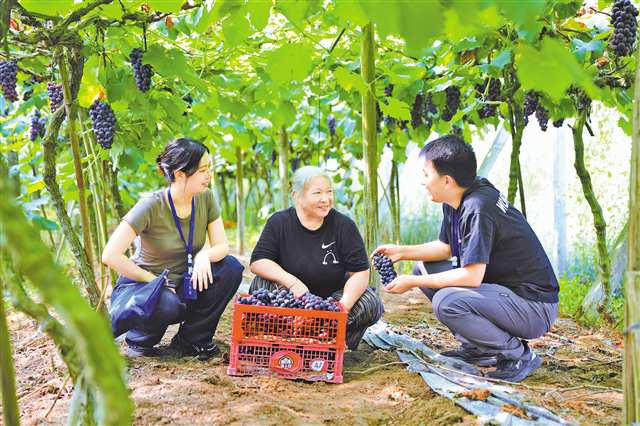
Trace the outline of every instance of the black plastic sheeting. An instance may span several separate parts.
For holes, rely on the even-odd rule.
[[[407,364],[408,371],[419,373],[428,386],[438,394],[448,398],[477,417],[480,424],[490,423],[504,425],[541,425],[548,426],[576,424],[563,419],[544,408],[523,402],[523,396],[510,387],[490,382],[484,379],[481,372],[474,366],[456,359],[446,357],[431,349],[422,342],[400,333],[394,332],[384,321],[380,321],[367,330],[363,338],[370,346],[385,350],[395,350],[401,361]],[[465,391],[478,388],[489,389],[490,395],[485,401],[473,400],[460,395]],[[501,409],[506,404],[520,408],[530,419],[522,418]]]

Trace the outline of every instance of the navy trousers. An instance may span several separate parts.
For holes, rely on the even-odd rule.
[[[547,303],[524,299],[505,286],[491,283],[482,283],[479,288],[457,287],[449,287],[440,289],[420,288],[431,301],[436,318],[448,327],[463,347],[473,347],[487,353],[500,354],[509,359],[518,359],[527,353],[521,339],[531,339],[539,337],[549,330],[557,317],[558,303]],[[424,262],[423,267],[417,262],[412,273],[416,275],[433,274],[452,269],[451,262],[442,260],[441,262]]]
[[[242,272],[244,268],[234,256],[227,256],[218,262],[212,262],[211,266],[214,282],[209,284],[208,289],[198,293],[197,300],[184,300],[182,288],[178,287],[175,293],[163,287],[156,309],[149,319],[126,333],[126,342],[145,347],[151,347],[159,343],[170,324],[181,323],[178,333],[182,339],[190,343],[202,344],[211,342],[219,321],[227,305],[236,292],[242,280]],[[119,285],[134,282],[128,278],[120,277],[117,282],[116,289]]]

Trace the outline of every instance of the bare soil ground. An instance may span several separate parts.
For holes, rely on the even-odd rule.
[[[394,353],[374,350],[363,342],[357,351],[347,352],[344,363],[344,384],[338,385],[272,379],[267,377],[231,377],[226,375],[226,356],[203,362],[193,359],[160,358],[128,359],[129,384],[136,407],[134,423],[138,425],[177,424],[186,425],[207,424],[240,425],[352,424],[431,425],[475,424],[475,418],[449,400],[432,392],[418,375],[407,371]],[[530,343],[543,358],[543,366],[518,388],[533,402],[548,408],[567,419],[582,424],[618,424],[622,412],[621,373],[621,339],[619,334],[606,329],[586,329],[567,319],[559,319],[552,332]],[[23,422],[27,425],[64,424],[72,392],[71,383],[65,383],[66,370],[51,341],[36,330],[33,321],[13,312],[9,317],[14,351],[19,401]],[[384,296],[386,308],[385,320],[437,350],[448,349],[457,346],[447,329],[437,322],[427,299],[417,290],[398,296]],[[231,313],[229,308],[222,320],[216,337],[223,352],[228,353]],[[177,329],[172,326],[161,343],[166,345]],[[59,398],[51,412],[47,415],[55,399]]]

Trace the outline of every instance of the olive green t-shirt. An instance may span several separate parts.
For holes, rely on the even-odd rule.
[[[186,248],[179,234],[172,216],[171,209],[165,195],[167,189],[162,189],[143,196],[129,212],[123,218],[135,231],[140,238],[140,244],[131,259],[138,266],[155,274],[160,274],[165,268],[170,270],[169,278],[179,285],[182,281],[182,276],[187,269],[187,261]],[[211,190],[195,195],[195,218],[193,242],[193,252],[194,256],[200,251],[206,242],[208,224],[216,220],[220,215],[219,207]],[[184,238],[188,239],[191,216],[180,219]]]

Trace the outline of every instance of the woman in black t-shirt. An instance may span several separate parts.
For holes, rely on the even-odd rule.
[[[354,222],[349,218],[333,209],[333,192],[330,178],[318,167],[306,166],[297,170],[293,178],[292,196],[295,206],[278,212],[269,218],[251,257],[251,271],[257,275],[250,289],[286,287],[298,297],[308,292],[324,297],[333,296],[349,313],[347,332],[347,345],[351,350],[357,347],[366,329],[380,318],[384,311],[380,297],[368,286],[369,274],[369,261],[362,238]]]

